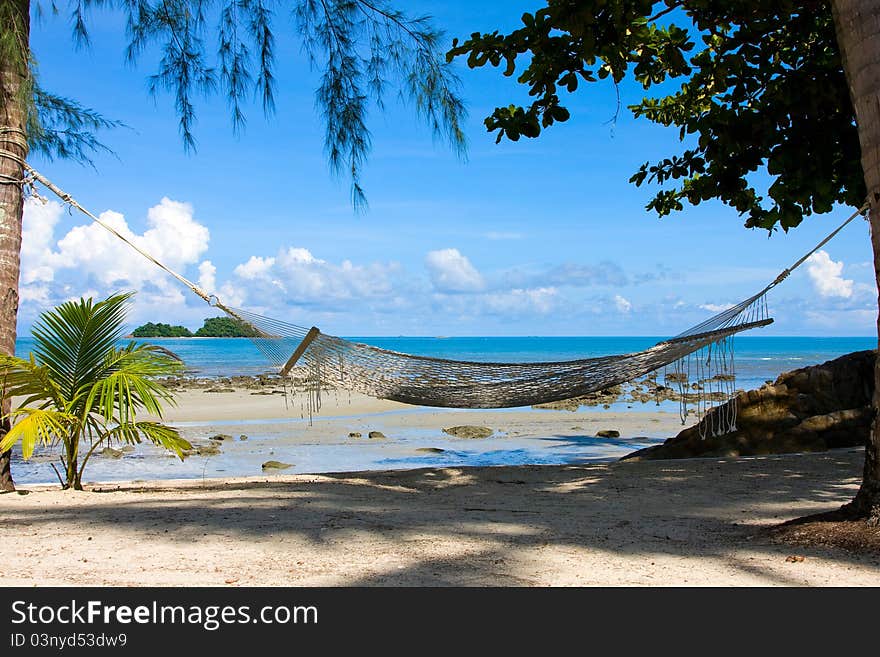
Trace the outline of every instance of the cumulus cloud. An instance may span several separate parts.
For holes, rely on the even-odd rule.
[[[57,242],[57,251],[51,254],[49,261],[57,268],[76,268],[106,286],[127,283],[138,287],[145,282],[157,282],[161,275],[156,267],[134,253],[115,236],[96,223],[74,227]],[[149,209],[147,216],[148,229],[140,236],[130,229],[124,216],[116,211],[104,211],[99,218],[133,243],[173,270],[180,270],[196,262],[207,249],[210,236],[208,228],[194,220],[192,205],[163,198],[159,204]]]
[[[621,295],[614,295],[614,302],[615,306],[619,312],[623,313],[627,313],[631,311],[632,307],[632,303]]]
[[[466,257],[453,247],[429,252],[426,257],[426,264],[432,284],[437,291],[447,293],[457,293],[476,292],[484,290],[486,285],[482,276]]]
[[[216,278],[217,269],[210,260],[206,260],[199,264],[198,271],[199,273],[198,284],[203,290],[209,294],[216,295],[222,302],[228,306],[240,306],[244,304],[245,294],[243,289],[230,282],[226,282],[218,286]]]
[[[485,294],[482,299],[479,299],[487,310],[493,313],[517,315],[528,313],[547,314],[555,307],[555,302],[558,296],[558,289],[550,287],[530,289],[514,289],[504,292]]]
[[[26,203],[22,253],[22,282],[26,284],[35,281],[52,282],[60,271],[72,270],[105,286],[128,284],[137,287],[146,282],[157,284],[164,275],[154,266],[136,254],[116,237],[96,223],[74,226],[53,245],[54,231],[62,210],[58,203],[48,203],[42,207],[40,201],[30,200]],[[148,211],[147,220],[149,228],[141,235],[135,234],[130,228],[124,216],[116,211],[106,211],[98,216],[101,220],[133,243],[173,269],[180,270],[197,261],[199,256],[207,249],[210,235],[207,228],[194,220],[192,206],[163,198],[161,202]]]
[[[216,288],[216,268],[210,260],[206,260],[199,265],[198,270],[199,273],[198,284],[202,289],[209,293],[214,293]]]
[[[820,250],[814,254],[807,260],[808,268],[808,274],[817,292],[824,297],[835,297],[848,298],[852,297],[854,281],[842,277],[843,261],[834,262],[826,251]]]
[[[27,199],[25,206],[23,225],[21,296],[24,303],[39,307],[23,308],[25,316],[66,299],[84,296],[101,296],[123,289],[135,289],[141,291],[136,300],[136,308],[182,306],[187,300],[179,285],[155,266],[140,256],[98,224],[92,223],[75,226],[56,240],[56,230],[65,209],[57,202],[44,203],[35,199]],[[99,215],[100,219],[133,243],[173,269],[181,272],[196,262],[207,249],[210,236],[208,228],[195,220],[192,205],[165,198],[147,211],[147,230],[141,234],[135,233],[121,213],[108,210]]]
[[[336,264],[316,257],[308,249],[295,246],[281,248],[275,255],[253,255],[237,265],[230,275],[221,275],[213,261],[205,258],[210,238],[209,229],[195,219],[192,205],[165,198],[147,211],[145,231],[137,233],[120,212],[109,210],[99,215],[102,221],[171,269],[192,277],[205,292],[217,295],[225,304],[242,307],[246,305],[266,309],[278,304],[309,304],[321,311],[355,307],[358,302],[380,300],[377,313],[385,302],[400,309],[402,293],[410,284],[396,263],[355,264],[348,259]],[[23,228],[21,291],[22,321],[26,324],[40,311],[67,299],[83,296],[105,296],[111,292],[132,289],[138,291],[130,318],[133,322],[159,318],[196,324],[206,311],[185,288],[96,223],[77,225],[58,231],[65,212],[62,204],[29,199],[26,204]]]
[[[275,258],[269,257],[265,258],[257,256],[251,256],[248,261],[237,266],[234,270],[234,274],[245,280],[252,280],[261,278],[267,275],[271,270],[275,262]]]
[[[356,265],[347,259],[337,264],[315,257],[308,249],[300,247],[282,248],[274,257],[254,256],[234,268],[232,288],[239,292],[246,287],[249,296],[255,303],[266,304],[281,301],[291,303],[325,303],[331,305],[340,301],[369,298],[390,295],[393,289],[393,280],[400,267],[395,263],[374,263],[366,265]]]
[[[24,289],[31,283],[52,281],[54,277],[54,268],[51,263],[52,258],[51,251],[55,228],[58,223],[63,212],[63,206],[59,203],[54,201],[43,203],[29,198],[25,203],[25,211],[23,216],[21,254],[21,283]]]
[[[731,303],[714,304],[716,303],[705,303],[698,306],[701,309],[714,313],[718,313],[729,309],[735,305]]]

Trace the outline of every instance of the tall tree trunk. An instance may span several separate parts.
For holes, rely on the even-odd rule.
[[[837,38],[855,112],[862,154],[862,163],[870,206],[870,228],[876,278],[880,297],[880,5],[874,0],[835,0],[832,4]],[[847,508],[860,516],[867,517],[872,524],[880,524],[880,411],[880,369],[875,365],[873,408],[874,412],[870,439],[866,448],[863,482],[855,498]],[[880,336],[880,316],[878,316],[878,336]]]
[[[23,178],[21,162],[26,158],[28,150],[25,138],[27,97],[30,92],[28,75],[29,31],[29,0],[3,0],[3,9],[0,15],[0,30],[4,42],[0,57],[0,149],[10,154],[0,154],[0,352],[14,354],[16,335],[16,325],[19,297],[20,252],[22,229],[23,197],[21,184],[15,183]],[[14,485],[10,468],[10,451],[0,453],[0,491],[13,491]],[[10,429],[8,419],[0,423],[0,437]],[[6,415],[10,409],[10,400],[2,399],[2,414]]]

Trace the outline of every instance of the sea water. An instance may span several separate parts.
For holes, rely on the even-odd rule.
[[[492,362],[541,362],[570,360],[642,351],[665,338],[658,337],[551,337],[528,336],[520,337],[352,337],[347,339],[395,351],[438,358]],[[734,341],[737,387],[745,389],[755,388],[789,370],[820,363],[854,351],[876,348],[877,339],[873,337],[791,337],[737,336]],[[259,374],[272,371],[271,366],[250,340],[238,338],[163,338],[150,340],[176,353],[185,363],[188,373],[194,376],[210,377]],[[24,337],[17,340],[17,355],[26,357],[33,344],[31,338]]]
[[[388,442],[346,440],[347,430],[341,428],[339,441],[311,440],[306,421],[288,416],[280,403],[278,420],[259,420],[260,432],[252,434],[252,422],[182,423],[185,437],[204,437],[213,433],[250,434],[247,442],[224,443],[222,453],[212,457],[192,457],[182,463],[149,446],[139,446],[135,452],[120,459],[95,458],[90,463],[85,479],[94,481],[235,476],[261,474],[260,463],[273,459],[297,464],[289,473],[484,465],[558,464],[613,460],[633,450],[661,441],[666,435],[644,438],[598,439],[585,430],[583,435],[533,437],[527,440],[512,440],[504,435],[465,444],[449,440],[441,432],[422,429],[395,432]],[[348,339],[395,351],[447,359],[492,362],[540,362],[569,360],[640,351],[663,339],[656,337],[356,337]],[[784,337],[736,336],[735,343],[737,389],[756,388],[784,372],[833,359],[846,353],[876,347],[876,337]],[[273,370],[250,340],[225,338],[168,338],[151,340],[176,353],[183,360],[190,375],[205,377],[259,374]],[[50,483],[56,479],[49,462],[57,459],[54,450],[41,450],[36,459],[23,463],[16,449],[12,472],[19,483]],[[24,337],[17,342],[17,355],[27,356],[33,341]],[[434,454],[416,453],[419,447],[441,447],[445,451]],[[634,404],[632,410],[657,410],[653,404]],[[370,417],[371,427],[382,428],[382,416]],[[612,411],[627,410],[627,404],[614,404]],[[670,402],[668,411],[675,413],[678,405]],[[428,412],[416,407],[405,412]]]

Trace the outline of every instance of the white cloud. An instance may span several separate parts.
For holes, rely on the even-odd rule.
[[[623,313],[627,313],[631,311],[632,307],[632,303],[628,300],[620,295],[615,295],[614,300],[615,306],[619,312]]]
[[[52,304],[49,296],[49,287],[46,285],[33,285],[22,285],[20,288],[20,301],[22,305],[35,304],[43,308],[49,307]]]
[[[266,275],[271,269],[275,262],[275,258],[270,257],[266,258],[255,256],[251,256],[248,261],[237,266],[234,270],[234,274],[246,280],[258,279]]]
[[[137,288],[147,282],[159,285],[168,279],[157,267],[139,255],[100,225],[92,223],[74,227],[57,242],[57,251],[50,253],[47,261],[56,270],[68,268],[90,276],[105,286],[128,285]],[[208,229],[194,220],[192,206],[163,198],[159,204],[149,209],[147,217],[148,229],[140,236],[130,229],[124,216],[116,211],[104,211],[99,218],[127,239],[176,272],[198,261],[199,256],[207,250],[210,235]]]
[[[55,233],[64,209],[62,205],[55,202],[43,203],[35,199],[27,199],[25,206],[23,225],[21,295],[25,317],[66,299],[84,296],[104,296],[111,292],[128,289],[138,290],[133,316],[138,317],[146,308],[154,308],[163,315],[167,315],[169,308],[185,306],[187,298],[179,284],[97,223],[82,224],[72,227],[56,241]],[[195,220],[192,205],[164,198],[147,212],[147,228],[142,235],[131,230],[123,214],[108,210],[99,215],[100,219],[133,243],[173,270],[183,272],[207,250],[210,234],[208,228]]]
[[[51,259],[51,245],[55,228],[64,210],[60,203],[52,201],[44,203],[30,197],[26,202],[22,226],[21,263],[21,283],[23,287],[35,282],[52,282],[54,275],[53,267],[49,264]]]
[[[199,257],[207,250],[210,234],[207,227],[193,220],[193,208],[190,204],[174,201],[164,197],[159,204],[148,209],[147,222],[151,228],[145,232],[141,240],[144,249],[168,265],[181,267],[198,261]]]
[[[482,300],[482,305],[490,312],[502,314],[519,315],[527,313],[547,314],[554,308],[558,293],[557,288],[547,287],[531,289],[514,289],[504,292],[500,292],[483,295],[477,299],[477,306]]]
[[[322,303],[332,304],[342,300],[371,298],[392,294],[392,281],[400,267],[395,263],[374,263],[367,265],[356,265],[348,260],[335,264],[316,257],[307,249],[300,247],[282,248],[275,257],[252,256],[234,268],[233,274],[239,280],[232,289],[239,291],[246,289],[248,298],[259,304],[269,304],[280,301]]]
[[[705,303],[698,306],[701,309],[714,313],[718,313],[732,308],[735,305],[731,303],[713,304],[715,303]]]
[[[216,268],[210,260],[205,260],[198,267],[199,274],[198,283],[199,287],[208,294],[215,295],[227,306],[242,306],[244,303],[245,294],[243,290],[229,281],[219,286],[218,287],[216,279]]]
[[[214,294],[216,287],[216,268],[209,259],[201,263],[198,268],[199,273],[198,284],[202,289],[210,294]]]
[[[842,277],[843,261],[834,262],[826,251],[820,250],[814,254],[807,260],[809,277],[818,293],[824,297],[833,297],[850,298],[853,294],[853,281]]]
[[[429,252],[426,257],[426,263],[431,281],[437,291],[454,293],[461,292],[478,292],[485,289],[485,282],[482,276],[464,255],[454,248],[448,248]]]

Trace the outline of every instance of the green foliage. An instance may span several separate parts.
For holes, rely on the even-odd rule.
[[[91,155],[100,152],[110,152],[108,147],[98,140],[97,133],[101,130],[124,126],[121,122],[107,119],[94,110],[85,107],[71,99],[51,94],[40,87],[36,82],[36,73],[31,71],[32,87],[31,100],[27,114],[27,130],[29,147],[31,151],[39,153],[48,159],[70,159],[92,165]]]
[[[307,52],[313,64],[322,68],[321,84],[315,96],[326,121],[325,148],[333,171],[350,173],[352,180],[352,197],[356,206],[364,201],[364,196],[359,183],[359,171],[370,148],[370,134],[365,124],[370,96],[381,109],[386,96],[389,78],[399,82],[398,94],[414,105],[416,112],[428,122],[436,136],[444,138],[456,149],[463,151],[465,140],[462,123],[466,113],[458,91],[459,80],[444,60],[438,44],[442,34],[432,27],[427,16],[411,18],[393,8],[383,0],[301,0],[295,3],[294,15]]]
[[[248,323],[223,316],[206,319],[203,326],[196,331],[195,337],[259,337],[260,333],[257,329]]]
[[[132,336],[138,338],[177,337],[190,337],[193,335],[191,331],[185,327],[180,325],[171,325],[164,323],[155,323],[149,322],[137,328],[132,332]]]
[[[488,131],[498,131],[497,140],[539,136],[541,130],[570,117],[560,102],[560,91],[575,92],[581,84],[609,78],[616,84],[629,75],[646,89],[671,80],[681,81],[677,91],[667,95],[649,96],[629,108],[634,115],[662,125],[678,127],[681,140],[688,146],[681,154],[643,165],[630,179],[634,184],[655,183],[662,186],[647,207],[662,216],[708,199],[719,199],[746,217],[746,226],[790,229],[806,216],[830,211],[835,202],[860,206],[866,193],[855,118],[838,49],[829,3],[802,0],[732,0],[724,3],[707,0],[592,0],[586,1],[548,0],[547,6],[522,17],[523,27],[506,35],[475,33],[462,44],[455,40],[447,58],[466,56],[469,67],[504,65],[504,75],[515,75],[521,57],[526,63],[517,77],[534,99],[528,107],[499,107],[485,121]],[[762,195],[753,184],[755,174],[764,173],[773,181]]]
[[[155,379],[179,372],[182,364],[157,347],[132,343],[120,348],[116,346],[122,336],[126,302],[131,294],[118,294],[96,303],[89,299],[68,302],[42,314],[33,329],[34,346],[28,360],[0,354],[0,376],[3,382],[3,398],[20,398],[18,406],[7,415],[15,424],[0,442],[0,451],[6,451],[20,440],[23,458],[30,458],[36,445],[63,445],[62,463],[65,473],[64,487],[81,488],[82,475],[90,457],[99,446],[114,443],[137,444],[144,439],[175,452],[180,458],[190,446],[175,429],[154,421],[139,421],[136,414],[142,410],[161,419],[164,404],[173,403],[172,393]],[[80,447],[87,444],[87,452],[80,463]]]
[[[275,107],[275,33],[293,19],[306,52],[322,73],[315,100],[325,119],[325,147],[333,172],[351,177],[353,201],[357,207],[365,201],[359,174],[371,147],[367,118],[371,98],[381,109],[389,85],[395,85],[399,94],[428,123],[436,135],[446,138],[454,148],[462,150],[465,142],[461,125],[466,112],[458,92],[458,80],[438,44],[441,36],[426,17],[410,17],[392,8],[386,0],[299,0],[285,4],[267,0],[137,0],[33,0],[38,13],[59,13],[65,4],[76,47],[90,45],[89,12],[96,9],[118,10],[125,19],[128,38],[126,57],[131,64],[146,56],[159,55],[156,70],[148,79],[151,94],[169,93],[173,98],[185,149],[195,149],[195,98],[220,93],[226,97],[234,132],[238,133],[245,125],[243,106],[251,93],[260,98],[264,114],[271,114]],[[33,148],[64,157],[87,158],[86,152],[101,148],[89,131],[114,125],[92,111],[42,92],[34,97],[34,120],[29,132]]]
[[[109,150],[97,139],[97,133],[105,129],[122,126],[120,122],[107,119],[95,111],[87,108],[73,100],[52,94],[39,86],[36,64],[23,37],[26,31],[26,21],[16,12],[27,4],[4,2],[0,4],[0,60],[23,78],[22,97],[14,99],[24,108],[28,146],[30,150],[41,154],[50,160],[56,158],[71,159],[90,164],[93,153]]]

